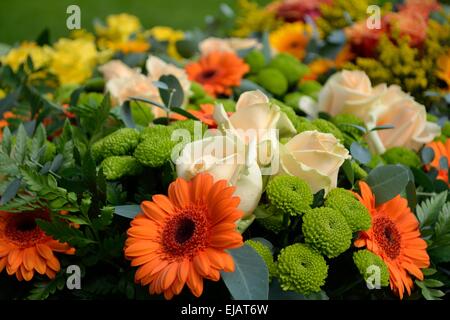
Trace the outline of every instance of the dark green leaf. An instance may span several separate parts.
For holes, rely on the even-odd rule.
[[[446,201],[447,196],[447,192],[443,192],[429,199],[424,200],[422,203],[417,206],[417,217],[420,222],[421,228],[425,226],[433,226],[436,221]]]
[[[27,134],[23,125],[24,124],[21,124],[18,129],[16,137],[16,143],[13,151],[13,155],[12,158],[13,158],[18,162],[16,163],[22,164],[25,158],[25,157],[27,150]]]
[[[61,166],[63,162],[63,158],[62,154],[57,154],[59,155],[56,155],[52,162],[49,170],[51,170],[53,172],[57,172]]]
[[[418,186],[422,186],[426,192],[432,192],[434,189],[433,183],[431,179],[421,170],[413,167],[410,168],[414,176],[414,180]]]
[[[421,157],[423,164],[428,164],[432,162],[435,156],[434,151],[433,149],[428,147],[424,147],[421,151]]]
[[[268,300],[269,284],[269,276],[266,264],[262,258],[254,249],[247,245],[245,245],[237,249],[234,249],[229,251],[233,258],[235,265],[235,272],[221,272],[222,278],[233,298],[237,300]]]
[[[131,219],[134,219],[135,217],[141,210],[139,205],[120,205],[122,206],[118,206],[114,207],[114,213],[123,217]]]
[[[200,121],[199,119],[192,114],[185,110],[180,108],[175,107],[171,109],[171,111],[179,114],[186,117],[186,118],[194,120]]]
[[[407,185],[410,180],[410,175],[407,168],[403,166],[399,165],[386,165],[374,168],[369,174],[367,181],[372,191],[375,195],[377,205],[384,203],[392,199],[404,191]]]
[[[50,45],[50,30],[47,28],[45,28],[38,36],[36,40],[37,45],[39,46]]]
[[[20,187],[21,183],[21,179],[17,178],[18,179],[13,180],[7,187],[1,197],[0,201],[0,205],[4,205],[5,204],[15,197]]]
[[[384,130],[391,129],[395,128],[395,126],[388,124],[387,125],[383,125],[377,126],[371,129],[370,131],[375,131]]]
[[[5,127],[3,130],[2,145],[3,152],[7,155],[9,155],[11,151],[11,132],[8,127]]]
[[[353,158],[357,160],[359,162],[363,164],[365,164],[369,163],[371,159],[371,155],[368,149],[365,148],[358,143],[357,142],[353,142],[350,147],[350,152]]]
[[[163,89],[159,89],[160,96],[166,107],[170,109],[175,107],[176,108],[180,107],[183,103],[184,99],[184,94],[183,89],[180,83],[176,77],[172,75],[164,75],[160,77],[159,81],[164,83],[168,86],[167,90]]]

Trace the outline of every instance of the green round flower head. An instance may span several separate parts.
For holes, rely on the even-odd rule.
[[[169,138],[171,135],[174,127],[162,125],[157,124],[149,127],[144,128],[141,132],[140,137],[140,141],[143,141],[149,137],[156,135],[167,135]]]
[[[313,203],[313,194],[308,184],[299,178],[294,176],[275,176],[268,184],[266,190],[267,196],[271,204],[284,213],[293,216],[300,215],[311,209],[310,205]]]
[[[349,248],[351,244],[352,234],[351,230],[344,217],[336,210],[329,208],[323,207],[310,210],[303,217],[303,221],[302,230],[305,238],[305,242],[310,245],[321,253],[329,258],[333,258],[338,256]]]
[[[280,96],[284,95],[288,88],[288,83],[285,76],[278,70],[273,68],[268,68],[261,70],[258,74],[258,78],[257,83],[272,94]]]
[[[250,240],[252,239],[245,241],[245,243],[252,247],[263,259],[265,262],[269,272],[269,280],[271,280],[275,273],[276,269],[272,253],[269,247],[268,247],[261,242],[260,241]]]
[[[319,131],[317,127],[309,121],[303,121],[299,120],[301,121],[297,122],[296,127],[297,132],[300,133],[307,131]]]
[[[130,155],[136,147],[139,142],[140,136],[139,132],[137,130],[129,128],[123,128],[118,130],[96,142],[92,146],[92,154],[95,160],[99,161],[107,157],[111,156]]]
[[[409,167],[419,168],[421,165],[421,161],[418,155],[413,151],[407,148],[403,147],[394,147],[389,149],[383,154],[381,156],[387,164],[402,164]]]
[[[258,217],[258,215],[255,216],[257,216],[256,221],[264,228],[276,234],[280,232],[285,229],[284,216],[282,212],[273,206],[268,205],[270,206],[265,206],[264,205],[266,214],[270,214],[269,215],[262,218]],[[289,219],[288,222],[289,224]]]
[[[300,126],[301,122],[300,117],[296,115],[295,111],[290,107],[285,105],[278,104],[280,107],[281,112],[285,113],[287,117],[292,124],[296,131],[297,131],[297,127]]]
[[[172,122],[169,127],[170,129],[172,134],[174,130],[180,129],[187,130],[187,131],[190,135],[191,142],[202,138],[207,129],[207,127],[204,123],[194,120],[190,119],[188,120]]]
[[[352,232],[355,232],[363,230],[368,230],[371,225],[371,216],[369,212],[365,206],[357,200],[351,192],[345,189],[341,188],[335,188],[330,191],[327,196],[325,202],[325,206],[336,210],[340,212],[345,219]]]
[[[446,121],[443,126],[441,130],[442,134],[443,135],[448,138],[450,137],[450,121]]]
[[[309,72],[309,67],[301,63],[293,56],[289,54],[285,53],[280,53],[272,59],[268,66],[275,69],[279,70],[286,78],[290,86],[298,82],[303,76]]]
[[[202,85],[192,80],[190,89],[192,93],[192,94],[190,98],[195,101],[196,100],[203,98],[207,96],[207,94]]]
[[[298,86],[298,90],[302,93],[315,99],[317,99],[319,93],[322,88],[322,85],[318,82],[314,80],[307,80],[309,81],[304,81]]]
[[[368,167],[373,169],[379,165],[383,165],[386,163],[380,155],[372,155],[371,160],[365,165]]]
[[[153,113],[148,105],[143,104],[135,101],[131,101],[130,106],[132,117],[135,123],[142,126],[147,126],[153,121],[154,117]]]
[[[136,175],[140,173],[142,169],[142,165],[132,156],[112,156],[103,160],[101,164],[102,169],[105,176],[107,180],[116,180],[121,178],[124,176],[129,176]]]
[[[377,270],[380,270],[380,285],[384,287],[389,286],[389,280],[390,274],[387,266],[383,260],[378,256],[370,251],[365,249],[366,250],[362,250],[356,251],[353,255],[353,260],[360,273],[366,281],[370,280],[369,278],[374,275]]]
[[[337,127],[339,129],[344,133],[349,133],[353,136],[357,137],[361,137],[364,133],[362,131],[352,125],[356,125],[365,128],[365,126],[364,121],[354,115],[350,114],[341,114],[332,118],[331,120]]]
[[[278,256],[277,265],[277,276],[280,282],[281,288],[286,291],[290,290],[304,295],[308,295],[320,291],[321,286],[325,285],[325,280],[328,274],[328,267],[323,256],[305,244],[296,243],[282,249]]]
[[[284,102],[289,106],[296,109],[299,107],[299,102],[301,98],[305,96],[303,93],[297,92],[287,94],[284,98]]]
[[[143,139],[135,149],[134,156],[141,164],[152,167],[159,167],[170,160],[171,156],[172,150],[176,142],[171,140],[171,135],[167,131],[163,130],[159,127],[151,127],[147,129],[145,139]]]
[[[326,120],[322,119],[316,119],[312,121],[312,124],[316,126],[318,130],[319,131],[323,133],[329,133],[333,135],[334,137],[342,142],[344,141],[344,137],[341,131],[332,123]]]
[[[261,51],[257,50],[252,50],[245,56],[244,61],[249,65],[251,74],[252,73],[258,73],[265,65],[266,64],[264,55]]]

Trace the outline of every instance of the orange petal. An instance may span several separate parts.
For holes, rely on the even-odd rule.
[[[164,195],[158,194],[157,195],[153,195],[152,198],[153,202],[155,203],[163,210],[168,214],[172,215],[175,211],[175,209],[168,197]]]
[[[204,277],[208,275],[210,271],[210,262],[206,253],[199,251],[197,255],[194,257],[193,262],[196,269],[199,274]]]
[[[8,256],[8,263],[9,269],[13,272],[9,274],[11,274],[15,272],[23,262],[23,251],[20,249],[13,249]]]
[[[174,281],[176,281],[178,267],[178,263],[175,262],[173,263],[167,267],[165,276],[163,280],[162,289],[165,290],[169,289]]]
[[[191,268],[190,272],[189,272],[187,280],[187,284],[191,291],[196,297],[200,297],[203,291],[203,280],[200,276],[195,270],[194,268]]]
[[[168,191],[168,195],[170,200],[176,207],[181,208],[185,207],[185,206],[189,205],[190,201],[190,195],[188,182],[182,178],[177,178],[175,181],[170,184]]]
[[[161,223],[165,221],[167,215],[156,203],[149,201],[143,201],[141,204],[141,209],[148,218],[158,223]]]

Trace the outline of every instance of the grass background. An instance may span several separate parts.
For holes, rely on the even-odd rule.
[[[50,29],[51,40],[53,41],[59,37],[68,35],[69,31],[66,27],[66,20],[69,15],[65,11],[70,4],[77,4],[81,10],[82,28],[92,30],[92,23],[95,18],[103,19],[110,14],[125,12],[138,16],[146,29],[156,25],[165,25],[185,29],[204,26],[205,16],[212,14],[217,14],[221,3],[225,3],[235,7],[235,0],[0,0],[0,42],[13,44],[19,41],[36,39],[40,32],[47,27]],[[258,0],[259,3],[268,3],[270,0]]]

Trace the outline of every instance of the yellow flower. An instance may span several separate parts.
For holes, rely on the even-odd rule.
[[[110,49],[115,52],[119,51],[125,53],[125,54],[132,53],[142,53],[147,51],[150,49],[150,45],[147,41],[138,39],[140,40],[131,40],[124,42],[117,42],[111,41],[99,42],[99,47],[103,48],[107,48]]]
[[[450,49],[446,54],[441,56],[437,61],[437,65],[438,69],[436,73],[437,76],[447,84],[448,89],[450,89]]]
[[[135,16],[123,13],[122,14],[112,15],[108,16],[106,22],[106,26],[96,25],[95,28],[96,33],[101,37],[104,37],[110,40],[126,42],[132,34],[138,32],[141,28],[141,24],[138,18]]]
[[[274,49],[278,52],[285,52],[290,54],[300,59],[304,58],[305,53],[305,49],[307,45],[312,31],[310,26],[304,24],[300,22],[292,23],[286,24],[282,26],[276,30],[270,33],[269,40],[272,47]]]
[[[93,42],[83,39],[77,39],[73,40],[65,38],[61,38],[54,45],[55,52],[50,67],[50,71],[57,76],[62,85],[69,84],[80,84],[91,76],[94,68],[99,61],[101,56],[97,50]]]
[[[40,68],[48,64],[51,58],[52,54],[52,50],[50,47],[46,46],[41,47],[36,44],[32,42],[23,42],[19,47],[11,49],[6,55],[0,58],[0,62],[6,65],[9,65],[12,69],[16,71],[21,64],[25,62],[28,56],[30,56],[33,62],[35,69]]]
[[[6,95],[5,91],[1,89],[0,90],[0,99],[3,99]]]
[[[75,29],[77,30],[73,30],[70,34],[70,38],[73,39],[84,39],[90,41],[94,41],[95,39],[95,35],[88,31],[84,29]]]
[[[259,32],[270,31],[274,29],[279,25],[280,25],[281,21],[276,19],[275,13],[265,8],[260,6],[256,3],[252,1],[246,0],[237,0],[236,21],[236,27],[233,31],[232,35],[238,37],[248,37],[251,33],[255,32]]]
[[[154,37],[158,41],[168,41],[167,52],[169,56],[175,59],[183,59],[178,52],[176,46],[176,42],[180,40],[184,39],[184,33],[181,31],[173,29],[169,27],[161,26],[157,26],[152,28],[152,29],[148,31],[148,35]]]

